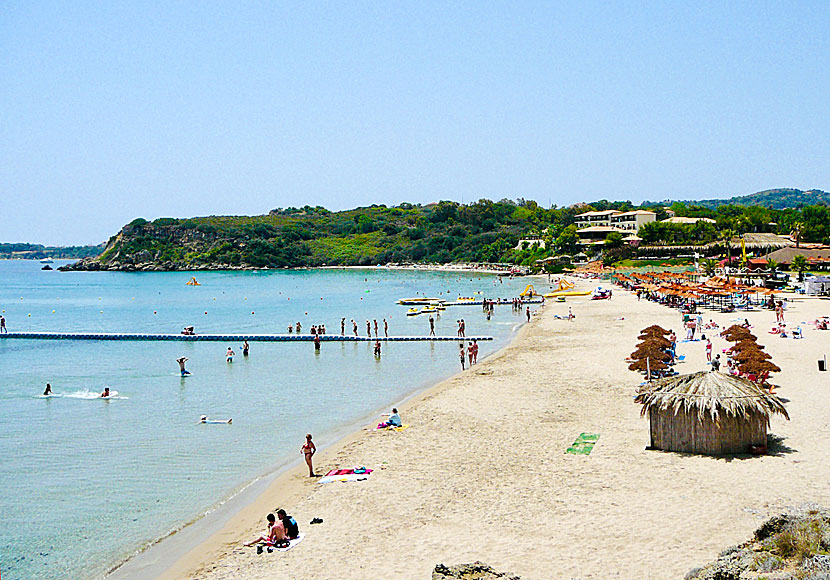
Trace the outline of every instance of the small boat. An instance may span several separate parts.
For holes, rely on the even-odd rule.
[[[422,314],[423,313],[429,313],[436,312],[436,308],[432,306],[428,306],[421,309]]]
[[[431,303],[436,302],[440,302],[443,300],[436,298],[420,297],[411,298],[401,299],[397,301],[398,304],[405,305],[422,305]]]
[[[407,311],[406,315],[409,316],[415,316],[419,314],[420,314],[420,312],[418,308],[411,308]]]
[[[458,297],[457,300],[457,302],[472,302],[476,301],[476,298],[472,297]]]
[[[42,264],[49,264],[53,263],[53,261],[52,259],[47,257],[47,258],[40,259],[39,262]]]

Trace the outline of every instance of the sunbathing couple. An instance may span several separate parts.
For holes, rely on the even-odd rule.
[[[266,533],[258,538],[250,542],[244,543],[244,546],[248,547],[258,544],[263,544],[268,547],[269,553],[272,548],[287,548],[290,544],[290,540],[296,540],[299,536],[298,524],[295,519],[287,514],[285,510],[281,509],[276,512],[279,519],[275,518],[274,514],[268,514],[267,518],[268,524]],[[262,550],[262,545],[258,549],[259,554]]]

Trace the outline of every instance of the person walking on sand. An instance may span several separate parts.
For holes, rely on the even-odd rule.
[[[228,347],[226,354],[226,360],[229,364],[233,362],[233,358],[235,354],[231,347]]]
[[[6,321],[4,316],[0,315],[0,333],[8,333],[6,326]]]
[[[316,451],[316,447],[312,440],[312,436],[310,433],[306,435],[306,440],[304,444],[301,449],[301,451],[304,455],[306,463],[309,469],[309,477],[313,477],[315,476],[313,468],[312,458]]]
[[[386,318],[383,319],[383,323],[384,333],[385,337],[388,337],[388,323],[386,319]]]
[[[355,320],[353,319],[351,319],[351,320],[353,327],[353,333],[356,338],[358,335],[358,326]]]
[[[712,362],[712,344],[710,339],[707,339],[706,348],[706,352],[707,362]]]
[[[430,329],[429,336],[435,336],[435,332],[434,328],[435,324],[435,320],[432,315],[430,315],[429,320]]]
[[[243,357],[248,357],[249,355],[249,351],[250,347],[248,342],[246,341],[248,340],[243,340],[242,351]]]
[[[175,360],[179,364],[180,368],[181,376],[183,377],[191,374],[190,373],[190,372],[186,370],[185,365],[185,364],[189,359],[185,357],[181,357]]]
[[[345,317],[341,317],[340,325],[341,331],[341,336],[344,336],[345,332]]]
[[[460,361],[462,369],[462,371],[465,370],[466,355],[465,351],[464,344],[462,341],[459,345]]]
[[[569,322],[573,320],[574,319],[574,315],[572,311],[572,307],[570,305],[568,308],[568,320]]]
[[[373,319],[373,323],[374,335],[377,339],[378,336],[378,323],[376,319]]]

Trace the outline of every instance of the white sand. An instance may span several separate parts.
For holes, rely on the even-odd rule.
[[[767,333],[775,314],[766,311],[748,314],[760,341],[783,371],[772,379],[781,385],[792,421],[774,416],[770,432],[784,438],[785,452],[764,457],[723,459],[648,451],[648,424],[632,400],[641,376],[628,370],[623,358],[634,349],[639,330],[653,323],[680,331],[680,313],[615,290],[613,300],[592,302],[582,297],[552,304],[500,354],[433,388],[401,410],[405,421],[413,426],[404,432],[359,433],[317,456],[318,471],[363,464],[376,470],[366,482],[319,485],[296,469],[282,477],[250,507],[172,567],[162,578],[231,579],[364,579],[382,574],[404,579],[427,579],[436,563],[452,564],[480,560],[526,579],[581,578],[665,579],[682,577],[691,568],[712,560],[722,548],[746,540],[765,517],[793,504],[809,501],[830,504],[830,373],[818,373],[816,360],[830,348],[830,334],[805,326],[805,340],[781,339]],[[291,552],[259,555],[238,545],[263,531],[265,514],[279,505],[286,507],[307,534],[305,541]],[[787,321],[813,320],[818,314],[830,314],[830,301],[804,300],[790,305]],[[705,369],[704,343],[679,343],[678,352],[688,357],[677,369],[682,373]],[[602,434],[590,456],[567,455],[564,451],[582,431]],[[740,315],[703,315],[725,325]],[[566,314],[570,304],[578,318],[571,323],[553,317]],[[728,344],[718,337],[713,341],[716,353]],[[313,516],[325,519],[323,525],[308,525]]]

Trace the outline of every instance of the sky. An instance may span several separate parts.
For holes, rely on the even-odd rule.
[[[65,245],[103,242],[134,218],[263,214],[276,207],[319,205],[335,210],[367,205],[523,198],[560,206],[600,199],[631,201],[728,197],[779,187],[830,189],[830,12],[828,2],[391,2],[387,3],[263,2],[47,2],[10,0],[0,4],[0,241]]]

